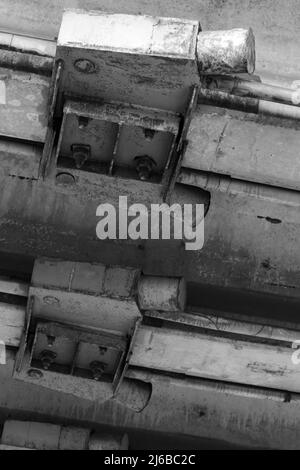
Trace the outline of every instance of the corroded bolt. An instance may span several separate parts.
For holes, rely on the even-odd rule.
[[[60,184],[68,184],[68,185],[76,183],[75,182],[75,178],[72,174],[65,172],[61,172],[57,174],[56,179],[57,183]]]
[[[75,61],[74,64],[75,69],[79,71],[79,72],[86,73],[88,74],[93,73],[96,71],[96,67],[94,63],[88,59],[80,58]]]
[[[43,369],[48,370],[51,365],[54,361],[56,359],[57,355],[54,351],[46,350],[44,350],[40,355],[40,361],[41,359]]]
[[[80,130],[85,129],[88,125],[90,121],[91,120],[87,117],[83,116],[78,116],[78,126]]]
[[[103,375],[104,372],[107,365],[104,363],[98,361],[94,361],[90,363],[90,369],[92,373],[93,379],[99,381]]]
[[[99,346],[99,351],[100,355],[104,355],[107,351],[107,347]]]
[[[27,371],[27,375],[31,378],[34,379],[38,379],[43,377],[43,373],[40,370],[36,369],[30,369]]]
[[[134,159],[136,166],[136,170],[138,174],[140,180],[145,181],[149,179],[150,178],[156,164],[154,160],[150,157],[148,155],[144,155],[142,156],[138,156],[134,158]]]
[[[144,131],[144,135],[147,141],[152,141],[156,133],[156,131],[152,129],[145,128]]]
[[[56,336],[48,335],[47,336],[47,343],[48,347],[52,347],[54,344],[56,338],[54,337]]]

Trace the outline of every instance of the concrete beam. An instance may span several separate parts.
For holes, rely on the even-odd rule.
[[[0,0],[0,29],[7,31],[54,39],[58,34],[64,8],[78,8],[119,13],[140,14],[185,18],[200,21],[203,30],[216,30],[252,27],[256,38],[257,52],[257,66],[256,73],[269,80],[289,83],[299,78],[300,66],[299,46],[300,40],[294,32],[299,30],[299,17],[295,13],[298,8],[298,0],[290,0],[284,3],[279,0],[273,0],[271,8],[269,0],[244,0],[243,4],[235,0],[226,1],[204,0],[192,0],[185,2],[178,0],[155,0],[151,2],[138,0],[121,0],[117,2],[113,0],[55,0],[50,3],[45,0],[27,0],[25,4],[23,0]]]
[[[208,389],[197,379],[176,379],[160,375],[139,371],[131,371],[131,376],[153,383],[153,391],[150,403],[142,412],[136,413],[112,400],[103,404],[76,398],[66,394],[53,392],[39,387],[14,380],[10,377],[13,364],[9,360],[7,368],[0,366],[0,409],[3,420],[8,415],[17,419],[26,419],[69,424],[97,429],[101,426],[114,426],[128,430],[130,440],[130,432],[136,430],[190,436],[201,438],[214,439],[246,447],[282,449],[299,449],[300,436],[299,425],[300,413],[299,402],[296,397],[288,403],[258,396],[237,396],[225,391]]]
[[[194,113],[188,135],[188,144],[182,166],[192,169],[226,175],[233,178],[296,190],[300,189],[297,175],[300,170],[300,164],[297,155],[299,143],[299,122],[275,118],[268,118],[204,105],[200,105]],[[0,82],[4,87],[3,97],[5,103],[0,104],[0,135],[43,144],[45,140],[48,97],[50,87],[49,78],[30,73],[12,71],[8,69],[0,68]],[[10,174],[34,179],[38,177],[41,156],[38,148],[21,146],[11,142],[0,141],[0,166]],[[126,112],[130,113],[130,107]]]
[[[197,325],[197,315],[189,315],[193,318],[188,324],[190,329],[180,330],[180,322],[173,321],[173,329],[165,325],[160,328],[142,324],[137,331],[130,360],[130,366],[194,377],[199,377],[226,382],[263,387],[291,392],[300,393],[300,370],[293,360],[293,342],[298,340],[300,336],[299,329],[282,329],[274,327],[270,337],[267,326],[264,336],[264,325],[257,325],[245,322],[242,327],[234,322],[227,322],[226,331],[222,330],[222,326],[218,329],[206,331],[205,326]],[[6,310],[4,305],[0,311],[0,340],[8,346],[18,346],[24,326],[24,308],[8,305]],[[21,379],[57,390],[58,385],[48,384],[52,374],[47,378],[41,378],[39,383],[37,377]],[[218,322],[218,317],[211,315],[209,320],[214,324]],[[62,391],[67,389],[59,378],[59,386]],[[82,314],[81,319],[74,322],[78,326],[84,319]],[[93,323],[93,327],[100,327],[99,320]],[[69,320],[74,308],[67,311]],[[166,318],[166,313],[161,313],[160,318]],[[186,320],[184,324],[184,313],[181,324],[188,325]],[[259,331],[260,335],[253,333],[254,328]],[[100,397],[95,389],[94,396]],[[76,395],[80,396],[83,392],[78,393],[76,388]],[[101,303],[104,297],[98,297]],[[126,305],[125,300],[120,303]],[[180,313],[173,314],[180,317]],[[124,319],[119,316],[120,321]]]
[[[300,184],[296,175],[300,173],[300,162],[297,157],[299,144],[299,127],[298,122],[293,123],[282,120],[259,118],[247,113],[225,111],[225,109],[202,105],[198,107],[193,116],[188,135],[188,145],[183,161],[183,167],[206,172],[225,175],[233,178],[297,190],[300,190]]]
[[[1,251],[39,257],[44,256],[79,261],[100,262],[106,264],[120,264],[141,268],[148,275],[183,276],[187,282],[209,286],[241,289],[299,299],[300,285],[299,277],[300,251],[298,247],[300,241],[295,235],[299,229],[299,193],[258,185],[217,178],[215,182],[210,178],[190,173],[179,179],[185,186],[176,185],[173,201],[207,203],[207,190],[212,195],[205,221],[205,244],[201,251],[185,251],[184,244],[177,240],[166,241],[146,240],[99,241],[96,236],[96,208],[103,202],[118,205],[118,195],[128,196],[128,204],[138,201],[147,205],[162,201],[155,185],[98,175],[93,184],[87,183],[86,176],[76,172],[75,183],[69,186],[3,176],[0,180]]]

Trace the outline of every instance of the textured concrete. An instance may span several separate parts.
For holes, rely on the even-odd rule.
[[[300,66],[300,38],[297,32],[300,26],[299,0],[241,0],[191,0],[185,1],[177,0],[54,0],[50,2],[46,0],[0,0],[0,29],[20,33],[30,34],[43,37],[53,38],[57,36],[61,20],[63,8],[77,8],[92,9],[112,12],[157,15],[179,17],[196,20],[200,20],[203,30],[213,30],[252,26],[256,38],[257,46],[257,72],[264,75],[273,74],[272,79],[281,76],[285,80],[294,80],[299,78]]]
[[[127,429],[143,431],[148,430],[158,433],[166,433],[218,440],[245,447],[284,449],[299,449],[300,430],[299,425],[300,414],[299,401],[293,400],[289,403],[235,396],[225,393],[200,390],[197,381],[188,384],[186,380],[178,380],[166,377],[144,374],[144,379],[153,383],[153,394],[149,404],[141,413],[136,413],[112,400],[103,404],[75,398],[66,394],[51,392],[31,384],[24,384],[10,378],[12,363],[9,359],[8,367],[0,367],[0,418],[4,419],[9,415],[15,419],[21,417],[56,423],[74,424],[97,429],[99,425],[111,425]]]
[[[33,256],[46,256],[79,261],[91,261],[142,267],[145,273],[150,275],[185,276],[187,282],[203,283],[210,286],[277,294],[299,300],[300,285],[299,264],[300,251],[298,234],[300,221],[299,208],[299,193],[244,183],[233,182],[223,193],[222,188],[227,187],[228,182],[220,182],[217,188],[211,190],[211,200],[205,223],[205,245],[201,251],[186,251],[180,240],[162,241],[153,240],[139,241],[99,241],[96,237],[96,208],[102,201],[117,204],[119,194],[128,195],[128,205],[134,199],[146,204],[150,201],[155,203],[159,200],[153,185],[97,175],[98,185],[90,186],[79,184],[69,187],[47,185],[43,182],[9,177],[0,178],[1,250]],[[205,202],[206,193],[202,189],[202,182],[186,180],[196,187],[185,189],[179,185],[173,197],[176,202]]]

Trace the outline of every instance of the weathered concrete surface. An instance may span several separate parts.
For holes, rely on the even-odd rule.
[[[39,450],[87,450],[90,437],[90,430],[82,428],[60,426],[47,423],[41,423],[29,421],[21,421],[7,420],[4,424],[1,440],[1,443],[6,445]]]
[[[193,116],[188,135],[188,144],[182,165],[191,169],[227,175],[235,178],[274,186],[300,190],[299,174],[300,170],[300,161],[298,156],[300,141],[299,122],[260,117],[240,112],[231,112],[222,108],[199,105]]]
[[[300,122],[257,115],[203,105],[199,105],[194,113],[188,135],[189,144],[183,162],[184,167],[223,174],[248,181],[299,190],[300,186],[299,179],[300,161],[297,157],[300,143]],[[0,135],[44,143],[46,128],[46,119],[49,89],[49,79],[32,73],[12,72],[8,69],[0,68],[0,85],[5,87],[5,104],[0,104]],[[14,157],[12,151],[14,145],[0,142],[0,166],[8,169],[9,174],[20,176],[37,178],[41,158],[37,155],[30,159],[30,151],[24,152],[21,147],[18,155]],[[111,130],[110,143],[104,143],[102,137],[103,129],[95,121],[88,130],[79,131],[76,138],[83,144],[91,144],[93,157],[98,156],[99,146],[105,145],[103,152],[103,159],[111,159],[115,131]],[[69,127],[75,124],[73,113],[79,109],[73,103],[68,105],[68,117],[66,121],[66,136],[63,140],[61,150],[62,154],[68,154],[74,141]],[[140,134],[134,132],[129,134],[122,133],[121,141],[129,136],[133,145],[126,144],[126,151],[122,157],[128,162],[132,153],[137,151],[136,145],[140,145]],[[162,140],[159,133],[155,150],[158,164],[162,165],[165,158],[164,151],[169,145],[169,137]],[[97,111],[103,113],[105,120],[107,109],[114,122],[120,117],[114,115],[116,109],[104,106],[97,110],[93,105],[86,109],[93,115]],[[163,129],[176,132],[177,121],[166,116]],[[139,96],[142,90],[153,96],[156,89],[148,86],[139,90]],[[129,107],[125,110],[131,120],[135,110]],[[170,102],[170,96],[165,96],[166,107]],[[158,113],[148,113],[156,120]],[[121,77],[126,72],[122,69]]]
[[[283,449],[299,449],[300,435],[299,421],[300,417],[299,401],[293,401],[286,403],[269,400],[233,396],[229,394],[203,390],[194,382],[138,373],[146,381],[151,381],[153,385],[153,394],[149,404],[141,413],[136,413],[112,400],[102,404],[80,400],[65,394],[47,391],[33,385],[27,385],[11,379],[11,369],[13,364],[9,359],[9,366],[0,368],[0,413],[3,419],[8,416],[18,419],[19,417],[57,423],[70,423],[95,429],[100,425],[115,426],[128,429],[149,430],[155,432],[209,438],[247,447]]]
[[[144,14],[185,18],[200,21],[203,30],[210,30],[252,27],[256,38],[257,64],[257,73],[267,77],[270,73],[271,81],[280,77],[288,82],[299,78],[300,66],[300,39],[298,33],[300,25],[299,5],[298,0],[248,0],[191,0],[187,1],[177,0],[116,0],[55,0],[51,2],[45,0],[0,0],[0,29],[20,33],[29,34],[42,37],[53,38],[57,36],[61,20],[63,8],[79,8],[121,13]]]
[[[255,331],[249,334],[248,324],[244,323],[244,336],[227,328],[225,333],[218,329],[217,335],[207,333],[203,330],[192,330],[189,322],[190,329],[181,330],[177,323],[171,329],[166,325],[162,328],[141,324],[136,333],[129,365],[146,369],[183,375],[187,378],[198,377],[236,384],[266,388],[273,391],[278,390],[276,399],[284,401],[291,391],[300,394],[300,369],[292,360],[292,342],[299,338],[299,329],[287,330],[285,337],[277,340],[273,337],[281,331],[277,329],[271,339],[264,337],[257,338],[259,332],[268,331],[263,325],[254,325]],[[29,365],[25,358],[25,364],[17,378],[44,387],[93,401],[104,401],[111,397],[112,391],[106,386],[102,387],[79,379],[71,379],[65,384],[63,377],[52,372],[44,372],[42,377],[27,377],[26,372]],[[86,311],[83,310],[80,318],[76,317],[76,305],[74,300],[67,313],[63,311],[61,316],[57,315],[52,307],[43,313],[37,304],[41,301],[37,294],[34,298],[34,315],[41,319],[50,318],[54,321],[64,322],[76,325],[103,327],[125,333],[124,322],[126,318],[126,300],[123,300],[124,309],[117,316],[119,324],[113,322],[114,311],[112,310],[112,320],[108,322],[98,308],[98,319],[92,323],[90,319],[90,308],[92,296],[85,296]],[[8,346],[19,346],[21,334],[24,328],[24,309],[3,306],[0,312],[0,338]],[[61,291],[45,290],[42,294],[48,299],[50,294],[60,301],[62,310]],[[133,388],[133,393],[144,396],[147,402],[149,394]],[[66,354],[66,350],[62,351],[58,344],[54,349],[62,361],[62,353]],[[218,326],[219,316],[210,317],[210,322]],[[103,300],[105,309],[105,297],[98,297],[100,304]],[[195,322],[197,322],[197,315],[193,315]],[[37,291],[30,290],[33,295]],[[265,395],[270,392],[265,390]]]
[[[10,175],[15,176],[33,179],[37,179],[39,174],[39,168],[41,157],[41,149],[37,144],[25,146],[19,143],[15,143],[9,140],[0,140],[0,163],[1,171]],[[11,127],[11,129],[15,128],[19,127],[15,125]],[[0,110],[0,121],[2,116]]]
[[[207,203],[207,193],[203,189],[211,191],[210,205],[205,221],[205,244],[201,251],[186,251],[182,240],[166,241],[99,241],[96,236],[96,209],[100,203],[118,204],[119,195],[128,195],[128,204],[138,201],[147,205],[161,200],[153,185],[97,175],[97,184],[90,186],[81,182],[68,186],[46,184],[42,182],[2,176],[0,180],[0,228],[1,250],[13,253],[20,253],[35,257],[44,256],[81,261],[102,262],[106,264],[119,264],[142,267],[146,274],[169,276],[184,276],[188,282],[210,286],[274,294],[299,300],[300,288],[300,240],[298,236],[300,223],[300,193],[246,183],[219,181],[216,187],[209,188],[192,177],[181,181],[193,185],[189,188],[178,185],[174,197],[175,202]]]
[[[229,342],[228,337],[215,337],[193,331],[182,331],[174,329],[141,326],[137,334],[130,361],[130,365],[153,370],[159,370],[165,373],[169,372],[191,376],[269,388],[300,393],[300,368],[294,365],[291,359],[291,348],[283,347],[283,343],[278,343],[277,346],[252,341],[244,341],[241,337],[232,335]]]
[[[118,101],[180,112],[184,112],[190,99],[191,87],[199,83],[196,61],[196,47],[199,22],[176,19],[167,19],[133,15],[111,15],[79,12],[75,10],[64,13],[57,45],[57,58],[64,62],[60,86],[60,90],[66,94],[79,95],[85,97],[100,98],[106,101]],[[83,57],[93,63],[96,73],[83,74],[75,65]]]
[[[22,72],[0,67],[0,84],[1,88],[0,99],[0,134],[11,137],[39,142],[44,142],[46,133],[47,119],[47,104],[48,100],[50,79],[33,73]]]

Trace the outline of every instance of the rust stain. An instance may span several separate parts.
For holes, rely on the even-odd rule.
[[[224,152],[221,149],[221,144],[225,135],[225,133],[230,121],[227,121],[224,126],[222,131],[219,137],[216,150],[216,159],[224,156]]]
[[[287,371],[286,368],[280,367],[276,368],[271,368],[270,365],[264,363],[256,362],[252,362],[247,365],[247,368],[251,370],[253,372],[261,373],[261,372],[275,376],[284,376]]]
[[[257,216],[258,219],[264,219],[268,222],[272,224],[281,224],[282,222],[282,220],[275,218],[268,217],[262,216]]]

